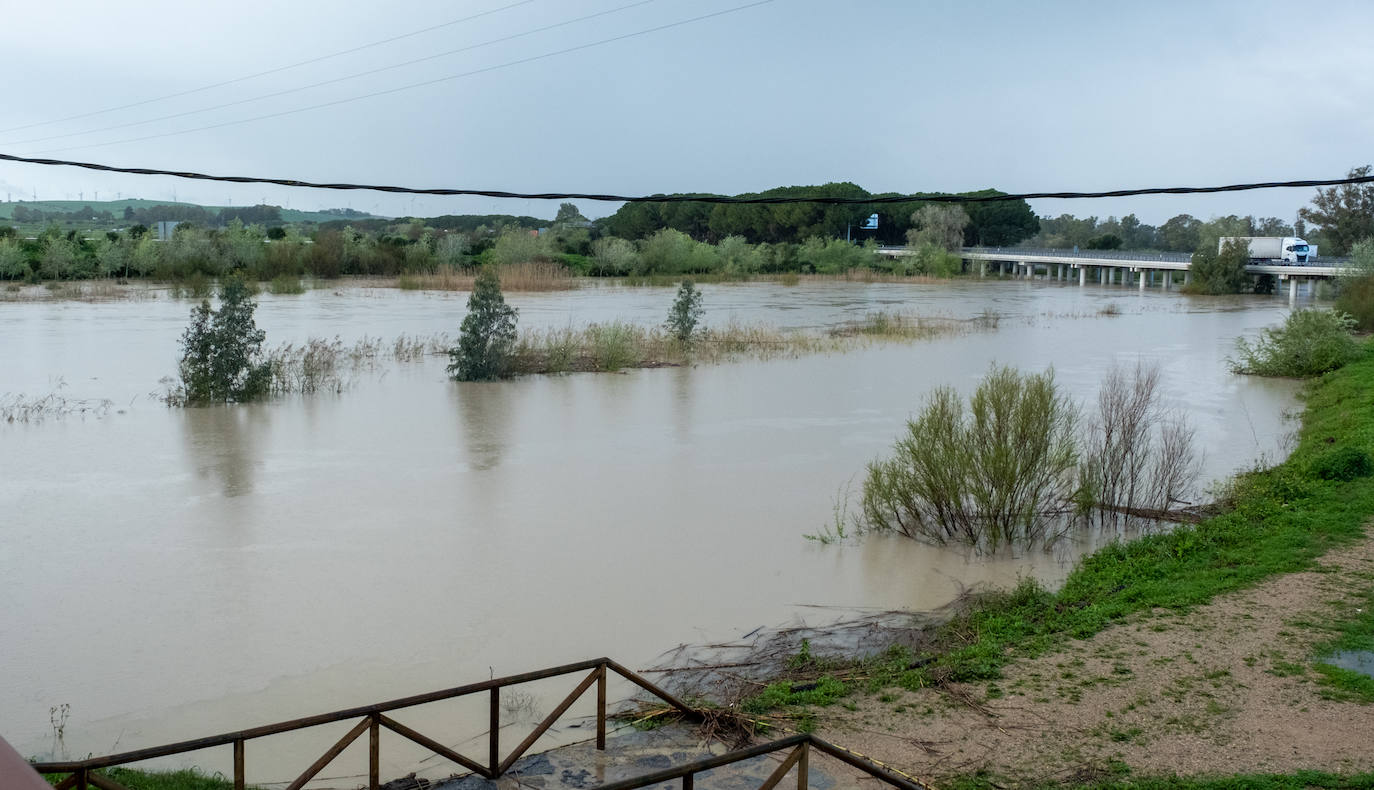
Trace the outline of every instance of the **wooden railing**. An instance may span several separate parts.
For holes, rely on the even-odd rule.
[[[810,750],[814,749],[848,764],[888,784],[903,790],[932,790],[928,786],[915,781],[810,734],[800,734],[629,779],[599,785],[595,790],[631,790],[680,779],[683,790],[693,790],[696,774],[763,755],[790,749],[790,754],[770,773],[758,790],[773,790],[793,767],[797,767],[796,790],[804,790],[808,787]]]
[[[504,775],[592,686],[596,685],[596,749],[606,749],[606,690],[608,671],[617,674],[665,702],[689,718],[699,719],[701,714],[676,697],[609,658],[599,658],[379,703],[285,721],[235,732],[77,761],[34,762],[31,767],[43,774],[69,774],[55,785],[55,790],[127,790],[98,771],[110,767],[221,746],[232,746],[234,788],[242,790],[246,787],[245,743],[253,739],[356,719],[356,724],[287,786],[287,790],[300,790],[364,733],[368,733],[369,759],[368,787],[373,790],[380,788],[380,732],[383,727],[490,780]],[[778,751],[792,749],[759,789],[772,790],[795,765],[797,769],[797,789],[807,790],[809,750],[817,749],[902,790],[927,790],[923,786],[812,735],[804,733],[630,779],[601,785],[599,790],[630,790],[681,778],[683,790],[693,790],[695,774]],[[480,762],[388,717],[388,712],[487,691],[490,699],[490,724],[486,762]],[[503,759],[500,752],[501,688],[585,671],[589,674]]]
[[[106,790],[127,790],[117,783],[96,771],[100,769],[220,746],[233,747],[233,779],[236,790],[245,789],[245,743],[254,739],[358,718],[355,726],[287,786],[287,790],[299,790],[365,732],[369,734],[369,789],[376,790],[380,785],[380,731],[383,727],[491,780],[503,775],[594,683],[596,687],[596,748],[604,751],[606,734],[606,687],[608,671],[617,673],[693,719],[700,714],[675,696],[608,658],[599,658],[384,702],[275,723],[255,728],[83,760],[31,763],[36,771],[46,774],[67,774],[55,790],[87,790],[91,786]],[[480,762],[390,718],[387,712],[484,692],[490,695],[490,724],[486,762]],[[501,688],[586,671],[590,674],[503,759],[500,750],[501,705]]]

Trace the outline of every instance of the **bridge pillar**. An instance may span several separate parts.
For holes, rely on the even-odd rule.
[[[1081,287],[1086,285],[1087,268],[1080,265],[1078,269],[1079,273],[1079,286]]]
[[[1172,270],[1164,270],[1162,280],[1162,290],[1169,291],[1171,288],[1173,274]]]
[[[983,279],[986,275],[987,264],[986,261],[979,261],[979,277]]]
[[[1294,277],[1289,277],[1289,303],[1290,307],[1295,305],[1298,287],[1298,278]]]
[[[1147,270],[1139,268],[1138,273],[1139,285],[1138,283],[1139,290],[1144,291],[1147,283]]]
[[[1188,269],[1184,271],[1184,276],[1183,283],[1185,286],[1191,284],[1191,271],[1192,270]]]

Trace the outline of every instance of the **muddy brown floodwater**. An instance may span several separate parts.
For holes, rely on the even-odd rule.
[[[1195,425],[1210,479],[1284,452],[1295,424],[1282,416],[1296,407],[1295,384],[1234,377],[1224,364],[1236,337],[1282,320],[1286,305],[1263,297],[1205,299],[1128,289],[1017,282],[906,285],[835,283],[704,286],[707,323],[735,320],[813,331],[881,309],[966,318],[990,309],[1003,316],[997,329],[930,341],[876,345],[847,353],[705,366],[458,384],[445,380],[442,358],[387,367],[346,392],[226,408],[170,410],[147,396],[174,366],[191,302],[165,296],[128,303],[0,303],[0,392],[44,394],[62,380],[68,397],[113,399],[112,414],[0,426],[0,731],[26,755],[108,753],[245,727],[602,655],[639,667],[680,643],[722,640],[789,621],[825,622],[862,609],[937,608],[970,584],[1062,579],[1074,554],[981,558],[892,538],[825,547],[802,538],[827,523],[838,491],[888,446],[929,389],[943,383],[970,390],[994,361],[1033,370],[1051,365],[1072,396],[1086,402],[1112,363],[1158,362],[1166,398]],[[312,336],[376,337],[456,331],[467,295],[345,288],[261,299],[257,319],[272,343]],[[615,319],[657,324],[667,312],[673,289],[604,287],[512,297],[523,326],[559,327]],[[314,757],[287,741],[249,748],[250,780],[287,780]],[[396,749],[383,773],[414,771],[415,756]],[[228,749],[184,758],[213,769],[227,765]],[[51,707],[71,706],[58,743]],[[1110,303],[1123,314],[1098,315]]]

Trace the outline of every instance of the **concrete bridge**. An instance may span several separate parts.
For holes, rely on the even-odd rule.
[[[1077,279],[1080,286],[1089,283],[1135,285],[1141,290],[1156,285],[1166,291],[1176,284],[1191,283],[1191,255],[1186,253],[1150,252],[1079,251],[1054,249],[966,247],[960,253],[962,258],[976,266],[980,276],[986,276],[990,267],[995,274],[1063,281]],[[1306,284],[1309,295],[1318,281],[1338,277],[1344,273],[1349,259],[1326,259],[1317,265],[1299,264],[1253,264],[1245,267],[1248,273],[1273,275],[1278,281],[1288,283],[1290,304],[1296,301],[1300,284]],[[879,253],[893,257],[914,254],[906,247],[881,247]]]

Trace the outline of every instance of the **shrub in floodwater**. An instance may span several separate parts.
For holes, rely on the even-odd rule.
[[[1096,414],[1084,423],[1088,428],[1083,446],[1078,503],[1083,509],[1096,509],[1101,521],[1126,525],[1143,512],[1168,510],[1192,495],[1201,469],[1193,441],[1194,432],[1179,416],[1165,412],[1159,400],[1159,367],[1138,365],[1130,375],[1115,366],[1108,372],[1098,393]]]
[[[616,372],[637,362],[636,346],[641,335],[634,327],[617,322],[607,324],[590,326],[587,331],[591,344],[591,352],[597,370]]]
[[[1242,337],[1237,340],[1238,359],[1231,359],[1230,365],[1233,372],[1254,375],[1288,377],[1311,377],[1342,367],[1360,356],[1361,347],[1351,334],[1356,322],[1348,315],[1333,310],[1303,309],[1291,313],[1281,327],[1264,329],[1253,344]]]
[[[465,381],[496,379],[508,375],[510,357],[517,338],[516,325],[518,311],[506,304],[500,288],[500,281],[495,269],[490,266],[483,268],[477,276],[468,303],[468,312],[461,324],[458,345],[450,349],[450,363],[447,368],[449,375],[456,380]]]
[[[1058,390],[1051,372],[1023,375],[1008,367],[993,367],[970,399],[967,413],[959,393],[946,386],[933,391],[922,414],[908,423],[906,435],[896,442],[894,457],[870,463],[862,494],[863,523],[866,529],[892,532],[937,543],[954,542],[995,549],[1001,546],[1024,545],[1044,540],[1055,516],[1050,512],[1073,496],[1076,449],[1073,432],[1076,410]]]
[[[688,279],[682,281],[663,327],[678,341],[685,344],[690,343],[703,315],[702,294],[695,286],[692,280]]]
[[[271,385],[270,365],[262,357],[262,345],[266,334],[256,327],[253,315],[256,305],[247,286],[241,278],[228,279],[221,290],[219,311],[213,310],[206,299],[191,312],[191,323],[182,336],[182,357],[179,365],[181,391],[175,399],[190,406],[218,402],[242,402],[257,399],[267,394]]]
[[[1311,467],[1313,474],[1321,479],[1346,482],[1374,474],[1374,461],[1369,452],[1361,448],[1343,447],[1331,451],[1314,460]]]
[[[278,295],[297,295],[305,293],[306,289],[303,283],[299,277],[286,274],[280,274],[272,279],[269,283],[267,289],[271,294]]]

